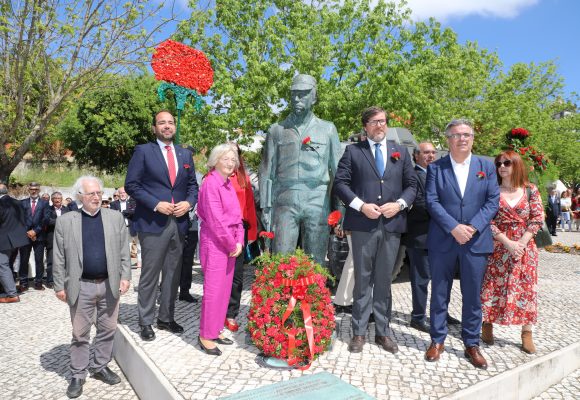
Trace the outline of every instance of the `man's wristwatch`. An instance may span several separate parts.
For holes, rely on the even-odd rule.
[[[401,201],[397,200],[396,202],[399,204],[400,210],[401,211],[403,211],[405,208],[405,204]]]

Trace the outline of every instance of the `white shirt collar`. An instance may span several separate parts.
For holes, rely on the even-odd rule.
[[[418,164],[416,164],[414,165],[422,170],[422,171],[427,172],[427,169]]]
[[[172,150],[174,150],[174,146],[172,141],[172,143],[168,145],[158,139],[156,140],[158,144],[162,150],[166,150],[165,147],[167,146],[171,146]]]
[[[470,153],[466,159],[461,163],[457,163],[450,154],[449,154],[452,165],[454,168],[458,166],[462,166],[462,167],[466,166],[469,167],[471,160],[472,156],[471,151]]]
[[[97,211],[93,214],[92,214],[83,208],[81,206],[80,210],[84,213],[92,217],[96,216],[101,210],[101,208],[97,209]]]
[[[386,146],[386,134],[385,136],[380,142],[376,142],[371,139],[367,137],[367,141],[369,142],[369,146],[372,148],[375,144],[380,143],[382,145]]]

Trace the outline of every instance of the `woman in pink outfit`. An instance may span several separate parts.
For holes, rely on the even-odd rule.
[[[207,163],[209,171],[202,184],[199,194],[197,209],[197,213],[200,220],[200,257],[204,279],[204,283],[200,323],[200,331],[198,341],[202,350],[211,355],[220,356],[221,352],[215,343],[228,345],[234,343],[229,339],[223,337],[221,333],[223,327],[231,291],[236,257],[242,252],[244,240],[244,231],[240,208],[235,189],[228,178],[239,165],[239,161],[236,148],[230,144],[222,144],[217,146],[212,150]]]

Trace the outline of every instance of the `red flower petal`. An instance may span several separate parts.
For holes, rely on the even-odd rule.
[[[328,225],[333,226],[337,225],[340,220],[342,216],[341,212],[338,210],[337,210],[330,213],[327,219]]]

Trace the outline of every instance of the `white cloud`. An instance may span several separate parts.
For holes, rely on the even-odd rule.
[[[450,18],[463,17],[477,15],[485,17],[504,18],[512,18],[516,17],[525,9],[537,4],[539,0],[408,0],[408,6],[413,12],[412,18],[415,20],[426,20],[431,17],[433,17],[440,21],[444,21]]]

